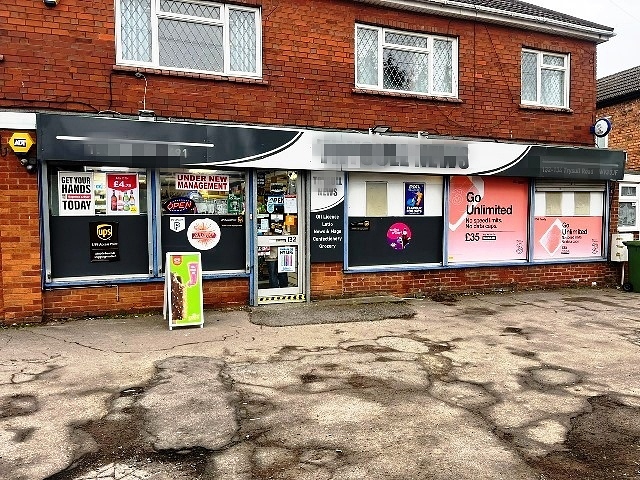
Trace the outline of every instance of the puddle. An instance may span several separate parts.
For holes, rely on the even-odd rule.
[[[307,373],[302,375],[301,374],[300,378],[303,384],[318,382],[322,381],[322,377],[319,376],[311,373]]]
[[[552,453],[543,457],[528,460],[529,465],[536,469],[540,474],[540,478],[548,480],[610,480],[640,478],[640,456],[638,442],[640,435],[640,409],[624,405],[607,396],[600,396],[589,399],[593,410],[571,420],[571,428],[563,445],[564,450]]]
[[[512,334],[523,335],[523,329],[519,327],[505,327],[502,332],[506,334]]]
[[[581,302],[597,303],[606,306],[615,307],[616,309],[620,308],[620,304],[609,301],[603,300],[598,298],[588,297],[566,297],[562,300],[569,303],[583,303]]]
[[[493,310],[488,308],[482,307],[471,307],[469,308],[465,308],[462,312],[463,315],[472,316],[491,316],[496,314],[496,311]]]
[[[373,345],[364,344],[360,345],[352,345],[345,348],[346,351],[356,353],[383,353],[398,352],[398,350],[385,346]]]
[[[120,392],[120,397],[134,397],[140,395],[145,391],[142,387],[132,387],[134,388],[129,388],[124,390]]]
[[[6,397],[0,401],[0,419],[28,415],[37,412],[39,408],[37,398],[31,395],[19,395],[21,394],[8,397]]]

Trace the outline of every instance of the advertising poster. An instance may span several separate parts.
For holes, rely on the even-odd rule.
[[[204,320],[203,313],[203,297],[202,280],[201,257],[199,252],[191,253],[170,253],[166,254],[164,305],[164,314],[168,321],[170,330],[179,326],[203,325]]]
[[[312,172],[311,179],[311,200],[310,231],[311,235],[310,242],[310,262],[341,262],[344,257],[344,188],[345,178],[343,172]]]
[[[547,216],[534,218],[534,256],[535,260],[558,259],[602,257],[602,217],[577,217],[556,217]]]
[[[282,273],[295,272],[296,270],[295,258],[296,254],[296,247],[292,246],[285,246],[281,247],[278,247],[278,273]]]
[[[528,182],[514,178],[454,176],[451,180],[449,203],[449,229],[448,233],[449,261],[453,263],[460,262],[472,262],[522,260],[526,260],[528,200]]]
[[[229,175],[223,175],[197,174],[183,173],[177,173],[175,176],[175,190],[205,190],[223,192],[229,192]]]
[[[425,183],[404,183],[405,197],[405,215],[424,215],[424,205]]]
[[[195,248],[203,251],[212,249],[219,243],[221,236],[220,226],[214,221],[208,218],[201,218],[193,221],[187,229],[187,238],[190,244]]]
[[[93,175],[91,172],[87,173],[83,172],[58,172],[59,216],[80,216],[84,215],[91,216],[95,214]]]
[[[387,241],[390,247],[395,250],[403,250],[408,247],[412,236],[410,227],[406,224],[401,222],[397,222],[390,226],[387,232]]]
[[[114,262],[120,260],[118,226],[118,222],[89,222],[90,232],[89,236],[90,240],[90,262]]]
[[[109,173],[106,175],[107,183],[107,215],[138,215],[140,212],[138,174],[131,174]]]

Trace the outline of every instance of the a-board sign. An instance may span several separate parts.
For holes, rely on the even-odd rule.
[[[201,256],[200,252],[167,252],[166,257],[164,299],[163,316],[168,319],[169,330],[175,327],[190,326],[198,325],[202,328],[204,322]]]

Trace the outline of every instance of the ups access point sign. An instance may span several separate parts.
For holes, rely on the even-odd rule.
[[[11,137],[9,141],[9,145],[15,153],[27,153],[30,149],[34,143],[32,137],[27,133],[23,133],[15,132]]]

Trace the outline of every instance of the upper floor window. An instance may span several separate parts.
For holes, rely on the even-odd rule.
[[[148,67],[217,74],[259,77],[261,73],[261,22],[259,9],[228,5],[206,1],[182,0],[117,0],[118,63]]]
[[[521,79],[521,104],[569,108],[569,56],[565,55],[529,50],[522,50]]]
[[[432,95],[457,97],[457,39],[440,37],[367,26],[356,25],[356,86],[388,91],[405,92]]]

